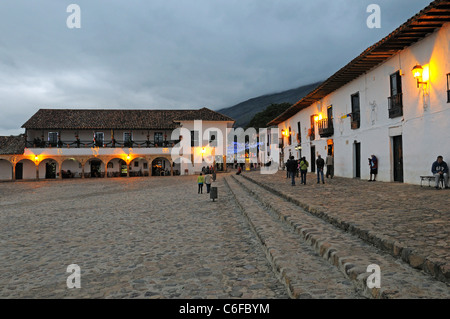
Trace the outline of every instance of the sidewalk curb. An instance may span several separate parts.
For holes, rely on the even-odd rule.
[[[445,263],[428,258],[421,255],[401,242],[396,241],[376,232],[366,229],[362,229],[351,223],[344,221],[339,218],[331,216],[326,212],[317,206],[307,204],[282,193],[281,192],[248,176],[242,174],[242,177],[250,181],[296,205],[317,217],[351,234],[356,236],[393,256],[402,260],[414,268],[422,270],[426,273],[438,280],[448,284],[450,281],[450,268]]]

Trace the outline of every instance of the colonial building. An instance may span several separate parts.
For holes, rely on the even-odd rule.
[[[370,47],[278,117],[270,122],[268,126],[277,127],[282,132],[280,142],[282,162],[291,154],[297,158],[305,155],[310,163],[310,171],[315,172],[315,162],[318,154],[324,158],[328,153],[334,156],[335,174],[339,176],[369,179],[368,159],[373,153],[378,159],[378,180],[420,184],[420,175],[431,175],[431,165],[438,155],[443,155],[445,160],[450,161],[450,1],[434,1],[382,40]]]
[[[233,119],[206,108],[196,110],[117,110],[41,109],[24,124],[25,134],[15,137],[0,137],[0,180],[76,178],[135,176],[159,176],[193,174],[201,171],[202,167],[214,165],[217,171],[226,170],[226,141],[221,143],[234,123]]]

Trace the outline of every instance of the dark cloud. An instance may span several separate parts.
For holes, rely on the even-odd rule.
[[[0,95],[0,135],[21,133],[19,127],[39,108],[70,107],[97,108],[195,108],[205,106],[215,109],[226,107],[255,96],[284,90],[325,79],[363,51],[389,33],[427,5],[431,0],[303,0],[194,0],[139,0],[126,1],[98,0],[41,0],[37,1],[17,0],[1,0],[0,5]],[[82,28],[77,30],[66,28],[66,8],[72,2],[81,6]],[[372,3],[380,4],[382,11],[382,29],[368,29],[366,7]]]

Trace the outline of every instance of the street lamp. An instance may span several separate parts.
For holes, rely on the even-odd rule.
[[[417,86],[419,89],[420,85],[421,84],[427,85],[427,81],[423,81],[423,68],[421,65],[417,64],[413,67],[412,71],[413,75],[413,76],[417,81]]]

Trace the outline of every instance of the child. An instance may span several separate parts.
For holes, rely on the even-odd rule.
[[[204,178],[202,175],[202,174],[201,172],[197,180],[198,186],[198,194],[202,193],[203,188]]]

